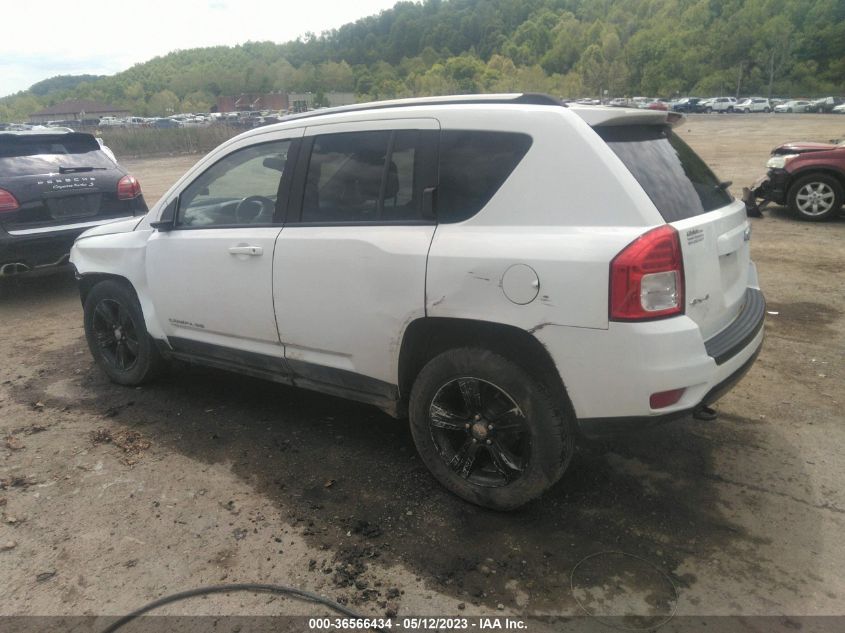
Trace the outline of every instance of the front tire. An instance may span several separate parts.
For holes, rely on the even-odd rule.
[[[797,180],[790,188],[788,194],[788,205],[793,214],[801,219],[809,221],[822,221],[830,219],[837,214],[843,203],[843,186],[834,178],[824,174],[811,174]]]
[[[147,332],[141,308],[133,289],[126,283],[108,279],[97,284],[89,292],[84,305],[84,328],[89,348],[96,362],[113,382],[123,385],[134,386],[139,385],[155,377],[161,370],[163,361],[152,339]]]
[[[444,352],[432,359],[420,372],[412,388],[409,407],[411,431],[420,456],[435,478],[446,488],[463,499],[484,507],[500,510],[514,509],[540,496],[560,479],[570,462],[574,451],[575,423],[569,403],[558,403],[543,385],[517,364],[486,349],[460,348]]]

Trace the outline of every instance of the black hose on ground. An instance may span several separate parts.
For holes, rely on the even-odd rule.
[[[157,599],[130,613],[120,618],[102,631],[102,633],[114,633],[131,621],[148,612],[165,605],[201,595],[242,591],[258,593],[270,593],[291,596],[306,601],[323,605],[346,616],[357,619],[366,619],[364,616],[334,601],[315,593],[300,589],[281,585],[252,583],[238,583],[234,584],[206,586],[173,594]],[[378,631],[382,629],[372,629]]]

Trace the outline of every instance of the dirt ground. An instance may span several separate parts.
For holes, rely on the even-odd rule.
[[[845,615],[845,413],[845,219],[821,224],[799,223],[780,208],[753,222],[752,251],[769,304],[764,350],[746,379],[719,403],[720,417],[712,423],[684,419],[662,427],[581,448],[571,469],[548,495],[521,511],[502,515],[469,505],[441,490],[417,459],[407,426],[367,406],[217,371],[183,367],[148,388],[129,389],[111,385],[94,366],[84,341],[81,308],[73,280],[65,276],[20,281],[0,303],[0,615],[122,614],[159,596],[221,581],[282,583],[320,592],[371,616],[509,613],[525,616],[580,614],[579,602],[602,615],[622,608],[646,616],[679,615]],[[845,117],[818,115],[704,115],[691,117],[678,130],[737,192],[761,174],[770,149],[782,141],[845,138]],[[319,607],[264,595],[235,594],[179,603],[161,611],[176,614],[325,614]],[[153,203],[198,156],[126,161]]]

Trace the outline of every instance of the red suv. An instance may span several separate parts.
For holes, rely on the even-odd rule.
[[[819,221],[831,219],[837,215],[842,206],[845,194],[845,140],[837,143],[795,142],[783,144],[772,150],[771,157],[767,163],[768,174],[756,182],[750,191],[753,197],[787,206],[800,220]],[[750,211],[757,206],[752,198],[748,204]]]

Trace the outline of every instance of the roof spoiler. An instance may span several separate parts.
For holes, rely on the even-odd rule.
[[[592,127],[627,125],[663,125],[678,126],[686,117],[681,113],[669,111],[643,109],[621,108],[606,106],[588,106],[572,104],[570,109]]]

